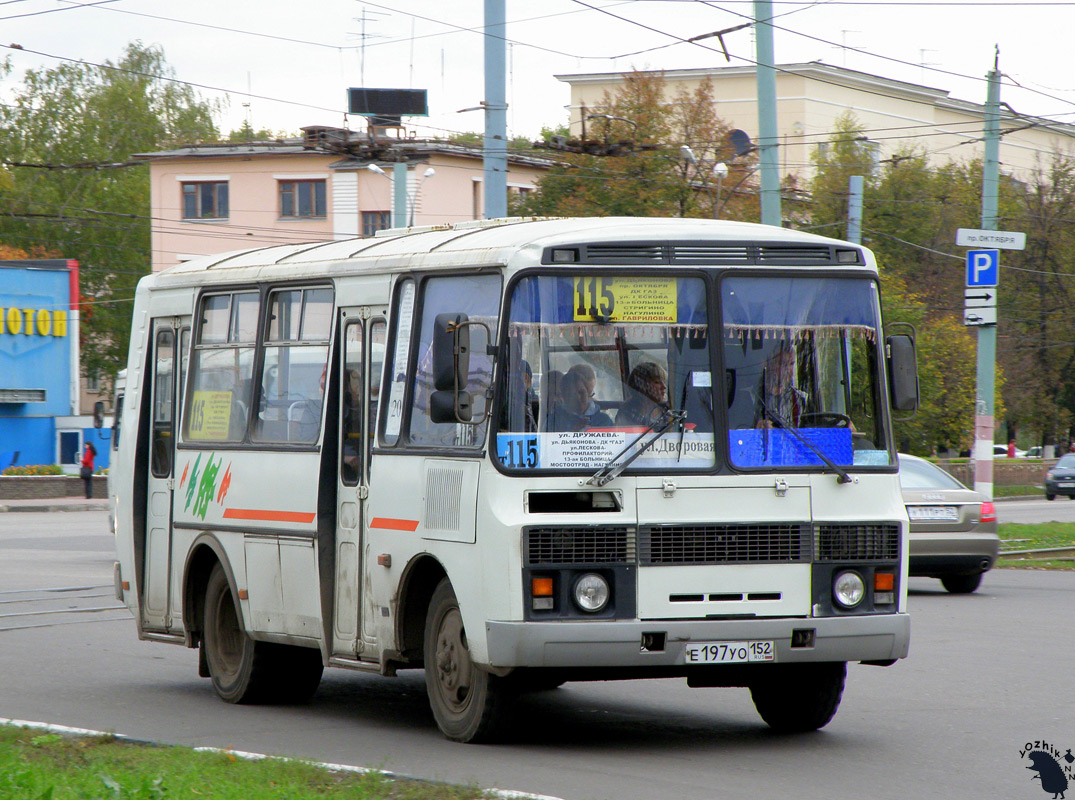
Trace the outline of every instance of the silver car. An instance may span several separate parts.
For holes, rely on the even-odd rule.
[[[968,488],[942,469],[925,460],[911,455],[899,454],[901,488],[910,521],[910,540],[909,559],[911,576],[938,577],[947,591],[954,593],[970,593],[978,588],[983,574],[994,566],[998,554],[999,541],[994,503],[981,494]]]

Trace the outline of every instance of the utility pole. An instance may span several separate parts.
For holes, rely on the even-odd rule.
[[[485,27],[484,38],[485,126],[483,160],[484,176],[484,215],[487,220],[507,216],[507,169],[506,38],[505,0],[484,0],[484,17]]]
[[[778,165],[778,139],[776,105],[776,89],[773,32],[770,22],[772,18],[772,0],[754,0],[756,48],[756,74],[758,103],[759,135],[758,143],[761,187],[760,195],[762,224],[781,226],[780,183]]]
[[[864,181],[863,176],[849,176],[849,194],[847,240],[856,244],[861,244],[861,228],[863,212],[863,203]]]
[[[995,373],[996,325],[983,325],[978,327],[977,342],[977,386],[975,416],[975,490],[989,497],[993,498],[993,462]],[[984,125],[984,151],[981,226],[984,231],[997,230],[999,181],[1000,111],[999,49],[995,55],[994,67],[987,75],[988,83]]]

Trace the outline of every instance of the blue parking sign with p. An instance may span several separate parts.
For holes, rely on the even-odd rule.
[[[999,273],[999,250],[992,249],[988,250],[971,250],[967,252],[966,269],[966,287],[994,287],[998,285]]]

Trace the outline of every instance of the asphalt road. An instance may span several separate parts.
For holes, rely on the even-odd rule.
[[[945,594],[936,580],[911,580],[912,641],[910,657],[889,669],[851,665],[841,708],[833,722],[819,733],[795,737],[772,735],[757,716],[745,689],[688,689],[682,680],[571,685],[523,699],[517,711],[511,741],[495,746],[458,745],[441,738],[428,709],[420,671],[393,680],[331,669],[311,705],[300,707],[236,707],[217,701],[208,681],[196,676],[196,652],[178,647],[137,641],[133,622],[111,595],[111,540],[103,512],[55,514],[0,514],[0,717],[50,722],[172,743],[219,746],[381,768],[409,775],[525,791],[575,800],[733,797],[768,798],[1015,798],[1044,796],[1020,754],[1025,742],[1045,739],[1061,749],[1075,748],[1075,635],[1075,572],[995,570],[975,595]]]

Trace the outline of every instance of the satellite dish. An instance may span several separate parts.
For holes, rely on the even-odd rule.
[[[754,149],[754,147],[748,134],[742,130],[738,129],[732,129],[728,134],[728,138],[737,156],[742,156]]]

